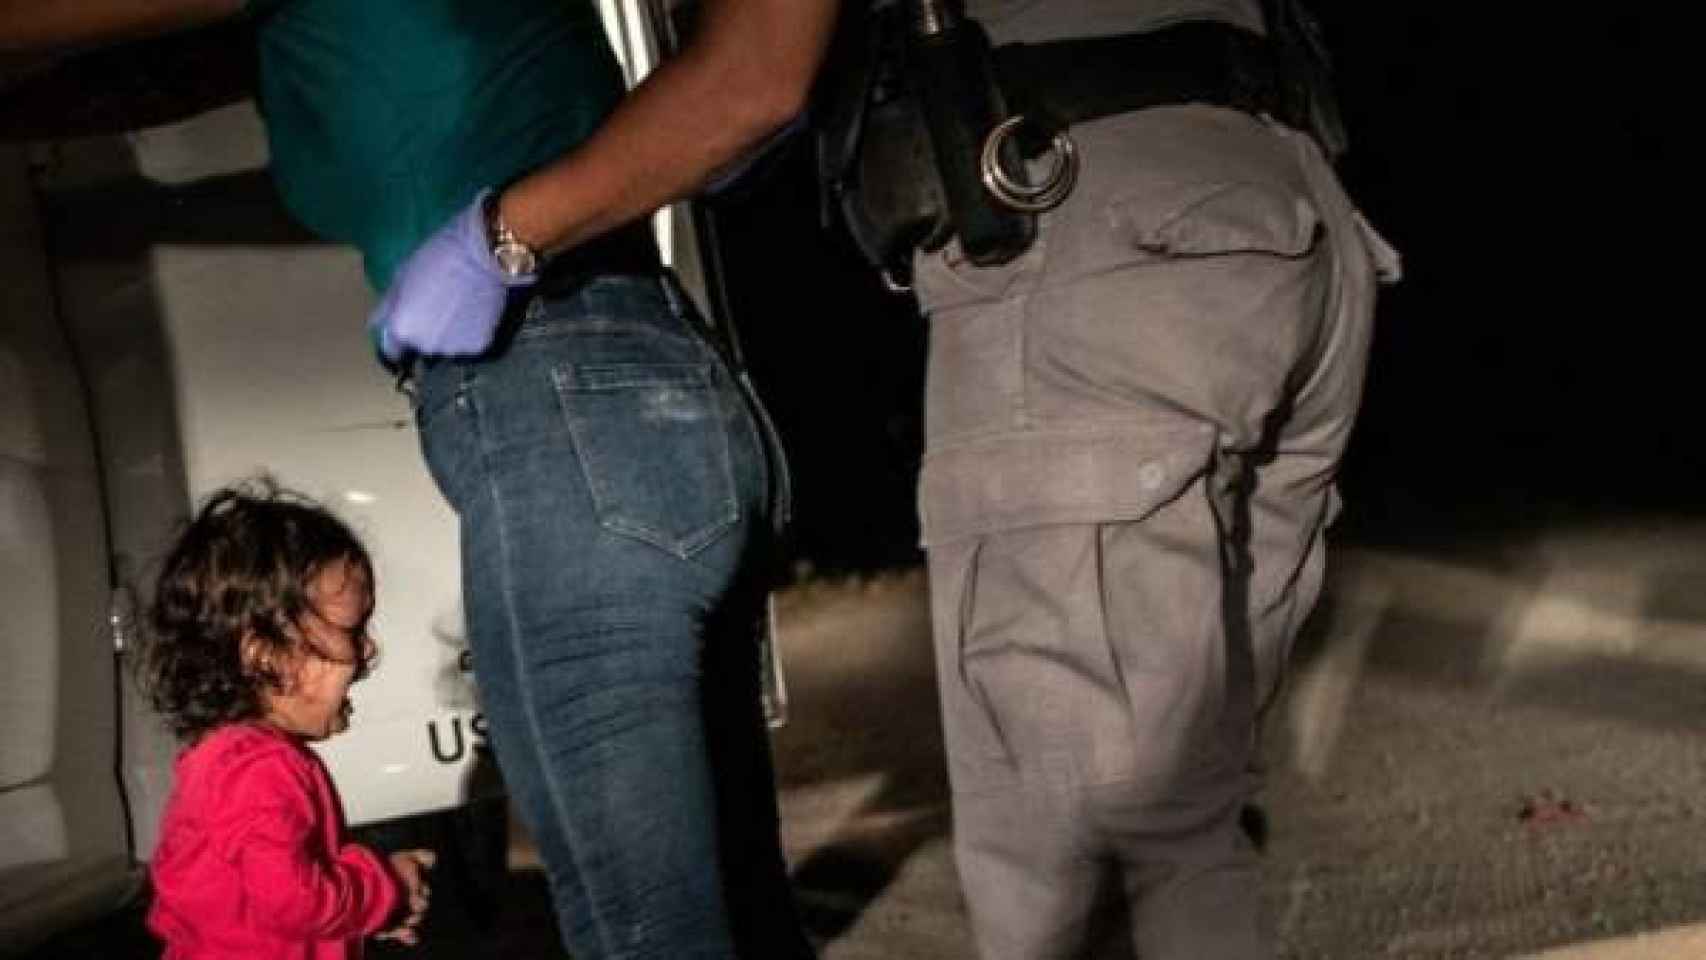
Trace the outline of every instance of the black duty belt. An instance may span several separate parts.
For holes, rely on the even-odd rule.
[[[1325,73],[1309,70],[1291,45],[1224,22],[1195,21],[1138,33],[991,47],[976,21],[954,18],[942,0],[908,0],[877,12],[838,37],[818,114],[819,163],[826,211],[837,210],[864,256],[895,286],[903,286],[913,249],[934,250],[956,235],[968,260],[986,266],[1008,261],[1026,249],[1035,238],[1035,217],[1063,200],[1072,190],[1079,161],[1068,131],[1073,124],[1157,106],[1200,103],[1265,115],[1331,142],[1337,131],[1317,130]],[[1047,173],[1035,176],[1023,161],[1053,154]]]
[[[548,297],[566,296],[596,277],[618,275],[653,276],[662,270],[658,249],[649,219],[642,219],[616,229],[550,258],[540,270],[539,279],[531,289],[532,293]]]
[[[1202,21],[1175,25],[1150,32],[1064,39],[1035,44],[1007,44],[993,50],[995,71],[1011,114],[1026,116],[1031,131],[1048,132],[1082,122],[1156,106],[1197,103],[1229,107],[1255,114],[1268,114],[1291,125],[1302,127],[1306,118],[1294,114],[1280,84],[1275,56],[1264,37],[1230,24]],[[1038,144],[1022,134],[1021,143],[1034,153]]]

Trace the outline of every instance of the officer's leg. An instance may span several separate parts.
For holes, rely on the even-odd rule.
[[[1124,891],[1130,913],[1129,941],[1139,960],[1256,960],[1273,955],[1258,908],[1261,882],[1258,856],[1238,821],[1240,803],[1179,801],[1161,806],[1112,790],[1101,806],[1104,819],[1125,824],[1127,829],[1108,838],[1120,851]]]
[[[1236,829],[1236,809],[1246,794],[1251,687],[1249,656],[1237,654],[1225,628],[1216,482],[1207,474],[1143,519],[1103,525],[1052,525],[998,533],[933,547],[931,556],[938,662],[955,806],[956,847],[973,923],[986,958],[1078,957],[1085,948],[1086,925],[1110,863],[1128,870],[1133,901],[1128,908],[1144,960],[1264,957],[1251,850]]]
[[[1106,627],[1129,699],[1135,736],[1129,760],[1134,776],[1098,785],[1093,806],[1099,835],[1124,868],[1135,950],[1145,960],[1251,960],[1272,955],[1260,915],[1260,877],[1254,850],[1237,819],[1252,790],[1253,725],[1258,697],[1249,606],[1250,574],[1247,558],[1248,469],[1244,458],[1220,455],[1177,497],[1139,520],[1104,525],[1100,531],[1100,568]]]
[[[1077,957],[1103,869],[1082,843],[1079,796],[1070,777],[1054,784],[1034,775],[1049,759],[1035,754],[1050,705],[1072,698],[1081,684],[1074,678],[1075,660],[1088,659],[1085,670],[1099,673],[1100,681],[1089,684],[1088,696],[1109,691],[1112,676],[1106,656],[1074,657],[1075,636],[1059,604],[1071,599],[1057,596],[1058,583],[1040,583],[1032,568],[1056,569],[1044,556],[1025,556],[1033,535],[1021,533],[955,540],[929,549],[933,621],[953,805],[956,861],[981,956],[987,960]],[[1044,555],[1053,553],[1045,542],[1036,544]]]
[[[1070,792],[1016,789],[1010,792],[954,794],[953,802],[956,863],[983,960],[1077,960],[1084,955],[1092,917],[1103,884],[1113,879],[1106,864],[1091,857],[1075,835],[1083,823]]]

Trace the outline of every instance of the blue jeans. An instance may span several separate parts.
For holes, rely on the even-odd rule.
[[[667,276],[603,276],[563,294],[534,297],[493,351],[472,361],[432,360],[415,368],[417,418],[427,465],[460,519],[467,628],[480,692],[500,769],[546,865],[562,937],[576,958],[810,958],[813,954],[797,919],[780,848],[772,766],[760,701],[755,630],[765,591],[773,488],[763,414],[704,334],[690,305]]]

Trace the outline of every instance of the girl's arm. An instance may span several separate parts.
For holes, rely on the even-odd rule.
[[[241,12],[247,0],[0,0],[0,52],[56,49],[130,39],[204,24]]]
[[[236,863],[251,916],[278,935],[308,939],[334,939],[369,935],[385,929],[400,906],[402,890],[380,854],[350,843],[338,849],[325,849],[326,826],[316,816],[316,781],[307,759],[283,749],[266,751],[235,770],[219,824],[221,846]]]

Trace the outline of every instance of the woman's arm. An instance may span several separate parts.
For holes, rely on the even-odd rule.
[[[836,21],[837,0],[706,0],[697,31],[682,52],[659,67],[580,146],[507,187],[497,201],[503,225],[534,251],[557,254],[697,192],[713,175],[760,144],[802,110]],[[511,286],[533,282],[531,277],[506,277],[492,256],[482,196],[406,258],[368,324],[383,355],[395,362],[408,355],[449,356],[479,354],[489,345]]]
[[[662,205],[694,194],[710,176],[744,154],[798,114],[805,103],[836,19],[836,0],[705,0],[697,31],[679,55],[666,61],[624,100],[602,126],[577,149],[510,186],[499,200],[504,222],[531,248],[554,253],[651,213]]]
[[[204,24],[241,12],[247,0],[0,0],[0,52],[59,49],[130,39]]]

